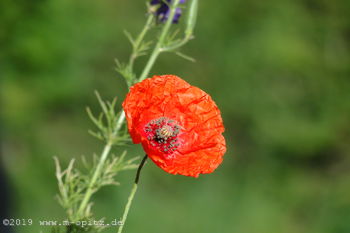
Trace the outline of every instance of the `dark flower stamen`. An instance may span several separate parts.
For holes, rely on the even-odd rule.
[[[177,150],[177,149],[180,145],[180,143],[178,143],[178,139],[176,138],[180,131],[180,127],[179,125],[175,123],[175,121],[165,117],[160,117],[160,118],[153,120],[150,121],[145,127],[145,131],[147,135],[147,139],[149,140],[151,145],[158,148],[160,150],[165,153],[171,153]]]

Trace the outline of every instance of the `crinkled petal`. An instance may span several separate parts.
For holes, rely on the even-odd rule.
[[[127,120],[130,134],[134,143],[141,143],[148,156],[160,167],[167,172],[173,174],[178,174],[197,177],[200,173],[210,173],[214,171],[222,161],[222,157],[226,150],[225,138],[222,135],[224,128],[219,109],[209,95],[200,89],[189,84],[175,75],[162,75],[147,79],[132,86],[123,104]],[[180,143],[179,149],[170,154],[166,154],[151,145],[144,130],[146,124],[152,120],[160,117],[164,117],[174,120],[179,123],[181,130],[177,137]]]

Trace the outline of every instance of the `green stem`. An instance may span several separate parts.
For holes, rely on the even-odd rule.
[[[122,223],[118,230],[118,233],[122,233],[123,227],[127,218],[128,214],[129,211],[133,200],[136,192],[137,190],[140,173],[142,168],[146,161],[148,156],[146,155],[145,155],[138,168],[134,184],[133,185],[131,192],[128,198],[128,200],[126,206],[124,210],[123,216],[121,221]]]
[[[138,36],[133,45],[133,51],[129,59],[129,65],[131,70],[133,69],[133,65],[135,60],[137,57],[138,56],[137,51],[138,50],[140,45],[148,31],[150,29],[153,22],[154,16],[153,14],[149,14],[148,18],[145,25],[144,26],[141,32]]]
[[[123,111],[121,111],[121,114],[119,115],[118,122],[117,120],[116,126],[112,135],[112,138],[115,137],[122,126],[124,122],[125,118],[125,112]]]
[[[84,212],[86,208],[91,196],[93,193],[93,188],[95,185],[96,181],[100,174],[105,161],[106,160],[111,149],[112,145],[111,143],[107,143],[105,146],[101,156],[98,164],[90,181],[88,188],[77,212],[77,220],[84,216],[85,213]]]
[[[101,173],[101,170],[109,154],[112,147],[112,143],[108,142],[105,146],[101,155],[100,159],[96,168],[93,175],[85,194],[83,201],[82,201],[76,214],[76,220],[80,219],[85,215],[85,211],[91,197],[93,193],[93,190],[97,180]],[[119,116],[119,117],[114,130],[113,134],[111,138],[119,131],[123,123],[125,118],[125,114],[123,110]]]
[[[125,221],[127,217],[130,207],[134,197],[137,190],[138,185],[135,183],[134,183],[130,194],[128,198],[128,201],[125,208],[122,219],[121,221],[122,225],[121,224],[118,230],[118,233],[122,233],[123,227],[125,223]]]
[[[164,26],[161,33],[158,41],[152,52],[148,61],[139,78],[138,82],[142,81],[143,80],[147,77],[157,58],[162,51],[162,46],[164,45],[164,41],[169,31],[175,15],[175,12],[180,0],[175,0],[171,7],[169,17]]]
[[[184,45],[194,37],[191,35],[187,35],[179,42],[177,42],[168,46],[163,48],[162,51],[167,51],[165,52],[172,51],[173,51],[183,46]]]

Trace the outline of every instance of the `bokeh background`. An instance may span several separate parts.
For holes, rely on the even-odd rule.
[[[225,122],[228,150],[223,163],[216,172],[196,179],[167,174],[150,162],[144,168],[139,189],[125,228],[125,232],[210,233],[350,233],[350,227],[350,35],[350,1],[346,0],[223,0],[219,1],[200,1],[198,24],[195,32],[196,38],[181,50],[196,58],[197,63],[191,63],[171,54],[162,54],[151,74],[176,74],[211,94],[221,110]],[[106,100],[118,96],[120,104],[127,90],[122,78],[115,72],[114,58],[126,59],[131,50],[122,30],[127,29],[134,34],[140,30],[145,20],[145,1],[93,0],[1,0],[0,6],[1,150],[1,180],[8,184],[1,188],[1,212],[8,211],[4,217],[33,219],[34,225],[11,228],[12,232],[29,233],[50,230],[39,226],[38,220],[64,219],[64,212],[54,199],[57,190],[52,156],[57,155],[65,166],[71,158],[100,153],[103,145],[86,133],[93,128],[85,112],[85,106],[91,106],[94,111],[99,111],[93,91],[97,89]],[[133,181],[135,171],[127,171],[118,176],[121,186],[104,188],[93,198],[96,217],[111,220],[120,217]],[[129,157],[143,154],[140,146],[129,146]],[[144,58],[137,63],[138,71],[144,64]]]

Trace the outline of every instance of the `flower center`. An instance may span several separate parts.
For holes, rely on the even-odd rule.
[[[152,120],[148,123],[146,125],[144,130],[145,130],[147,137],[148,140],[150,141],[151,145],[157,148],[161,151],[165,153],[171,153],[177,150],[180,145],[178,141],[177,136],[178,135],[180,131],[180,127],[175,121],[165,117],[160,117],[160,118]]]
[[[169,125],[165,125],[157,132],[157,136],[162,139],[167,139],[167,138],[172,136],[173,134],[173,128]]]

